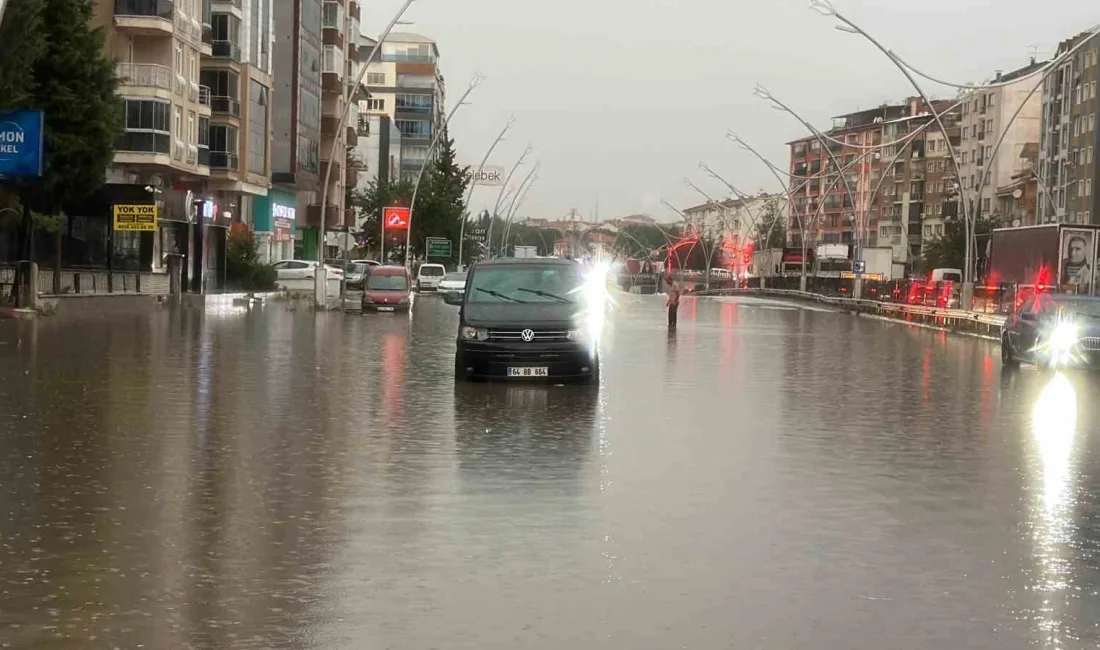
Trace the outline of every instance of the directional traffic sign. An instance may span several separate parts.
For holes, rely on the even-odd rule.
[[[410,213],[410,208],[406,207],[394,206],[392,207],[383,207],[383,216],[384,228],[388,230],[407,230],[409,227]]]
[[[426,253],[428,258],[450,258],[452,253],[452,245],[450,240],[446,238],[428,237],[426,240]]]

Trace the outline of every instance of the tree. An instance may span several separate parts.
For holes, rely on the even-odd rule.
[[[239,223],[231,228],[227,238],[226,259],[226,280],[230,288],[249,291],[270,291],[275,289],[277,282],[277,272],[273,266],[262,264],[260,260],[258,244],[250,227]]]
[[[777,248],[783,248],[786,244],[786,222],[777,201],[767,201],[757,214],[757,220],[753,229],[754,246],[756,250],[763,250]]]
[[[412,224],[411,244],[414,254],[425,255],[425,241],[427,237],[442,237],[450,240],[452,244],[452,260],[457,255],[458,239],[465,207],[463,202],[469,180],[467,167],[457,166],[453,140],[445,130],[440,139],[434,162],[426,172],[427,176],[422,183]]]
[[[9,0],[0,27],[0,43],[4,44],[0,49],[0,111],[29,107],[34,100],[36,86],[33,66],[45,52],[46,46],[43,31],[43,14],[47,0]]]
[[[372,181],[365,190],[357,190],[352,193],[353,205],[358,213],[358,221],[362,231],[360,238],[364,246],[369,250],[378,250],[381,241],[382,227],[382,209],[388,206],[406,206],[410,205],[413,188],[411,183],[404,181],[379,183],[377,179]],[[404,242],[403,231],[398,239],[392,231],[387,233],[386,249],[393,250],[390,246],[399,246],[403,250]],[[384,262],[389,260],[378,260]]]
[[[91,0],[45,0],[45,15],[50,17],[43,24],[46,49],[34,64],[33,73],[37,82],[32,106],[46,113],[46,156],[44,177],[31,184],[30,199],[36,209],[53,215],[67,202],[83,199],[101,188],[105,181],[105,171],[113,159],[115,142],[122,132],[122,102],[116,93],[118,84],[114,62],[104,54],[104,33],[91,25],[93,9]]]
[[[928,241],[924,244],[921,257],[921,263],[924,271],[930,271],[937,268],[963,268],[965,261],[965,249],[966,245],[965,226],[961,220],[953,220],[946,223],[943,234],[939,235]],[[976,223],[975,234],[980,235],[990,233],[994,225],[992,220],[983,218]]]

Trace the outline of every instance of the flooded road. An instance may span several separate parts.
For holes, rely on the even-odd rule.
[[[0,324],[0,646],[16,648],[765,648],[848,649],[1097,647],[1100,641],[1099,379],[1001,371],[995,344],[877,321],[752,299],[684,300],[677,334],[665,332],[661,297],[623,298],[607,327],[601,387],[454,386],[452,378],[457,311],[434,298],[418,300],[413,315],[319,316],[274,303],[258,308]]]

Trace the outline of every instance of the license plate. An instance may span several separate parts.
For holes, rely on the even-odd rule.
[[[394,311],[394,307],[390,306],[383,306],[376,308],[381,312],[392,312]]]
[[[508,377],[548,377],[548,367],[509,367],[507,370]]]

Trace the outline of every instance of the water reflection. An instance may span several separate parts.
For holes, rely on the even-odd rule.
[[[1076,389],[1065,375],[1058,373],[1041,390],[1034,404],[1031,419],[1032,437],[1038,451],[1041,487],[1034,504],[1034,533],[1037,576],[1033,587],[1042,597],[1038,612],[1038,625],[1046,647],[1061,649],[1068,640],[1075,640],[1070,621],[1066,620],[1066,608],[1070,599],[1076,598],[1073,587],[1074,565],[1072,560],[1074,536],[1073,460],[1078,414]]]

